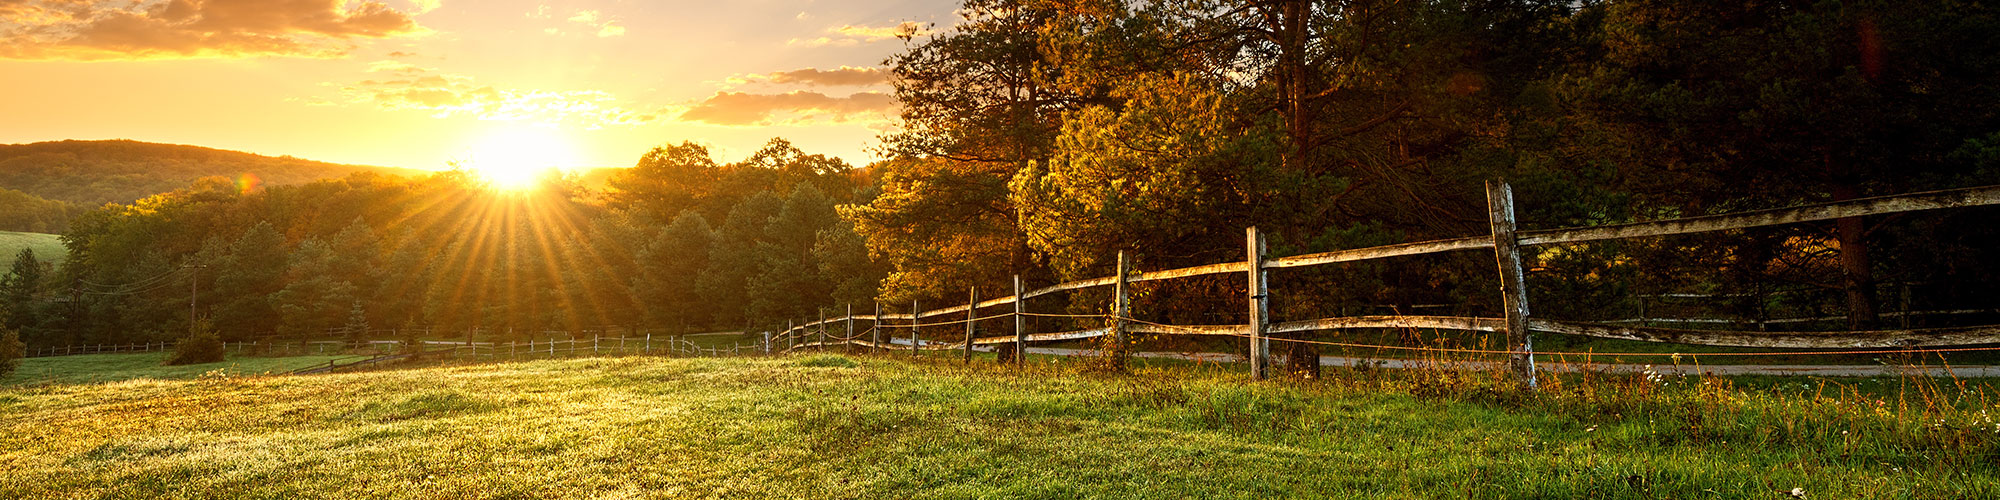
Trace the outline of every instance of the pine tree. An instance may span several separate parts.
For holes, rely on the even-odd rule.
[[[362,302],[356,299],[353,304],[344,328],[345,335],[351,349],[360,349],[369,328]]]
[[[278,325],[278,316],[268,298],[284,288],[284,275],[287,265],[284,237],[268,222],[261,222],[247,231],[229,246],[229,254],[216,264],[213,318],[216,328],[233,340],[273,332]]]
[[[10,329],[22,329],[29,328],[34,319],[35,301],[40,294],[45,278],[45,270],[32,249],[23,249],[18,253],[10,274],[0,281],[0,300],[4,300],[3,310],[4,326]]]

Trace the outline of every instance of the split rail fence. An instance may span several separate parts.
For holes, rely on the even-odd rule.
[[[961,350],[968,361],[977,345],[1010,345],[1020,354],[1029,343],[1113,336],[1109,353],[1120,367],[1128,355],[1132,334],[1217,335],[1248,338],[1251,377],[1262,380],[1268,373],[1271,335],[1326,330],[1410,328],[1504,333],[1506,351],[1457,350],[1508,355],[1510,369],[1528,386],[1536,385],[1531,331],[1559,334],[1666,343],[1759,348],[1827,349],[1910,348],[2000,343],[2000,325],[1945,328],[1861,331],[1781,332],[1676,329],[1538,318],[1531,316],[1520,251],[1525,247],[1679,235],[1949,208],[2000,205],[2000,185],[1867,198],[1778,209],[1591,227],[1518,231],[1511,187],[1501,180],[1486,183],[1491,234],[1272,258],[1266,255],[1265,240],[1255,226],[1245,229],[1244,261],[1153,271],[1131,269],[1123,252],[1119,253],[1116,275],[1061,283],[1024,291],[1019,276],[1014,276],[1013,295],[981,301],[975,286],[966,304],[925,311],[913,302],[906,314],[883,314],[879,302],[873,314],[855,315],[850,304],[845,315],[790,326],[769,343],[782,342],[786,350],[841,345],[918,350]],[[1504,317],[1393,315],[1350,316],[1274,322],[1269,315],[1268,270],[1471,250],[1492,250],[1499,278]],[[1237,273],[1245,276],[1248,325],[1168,325],[1132,318],[1127,288],[1131,283]],[[1113,286],[1110,315],[1057,315],[1028,313],[1023,309],[1025,300],[1054,293]],[[1024,319],[1030,316],[1104,317],[1107,326],[1052,333],[1028,333]],[[918,328],[965,323],[964,339],[952,342],[925,342]],[[1014,335],[976,337],[978,321],[1013,317]],[[980,318],[979,310],[1009,306],[1012,310]],[[843,336],[830,335],[826,326],[844,322]],[[899,346],[893,332],[908,330],[908,344]],[[867,333],[856,333],[854,321],[872,322]]]

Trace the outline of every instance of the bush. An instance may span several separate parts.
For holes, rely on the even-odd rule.
[[[183,365],[219,362],[224,360],[226,347],[207,319],[202,319],[197,321],[186,338],[182,339],[176,346],[174,351],[167,361],[166,365]]]
[[[11,329],[0,330],[0,377],[4,377],[13,373],[18,367],[25,354],[25,344],[20,340],[18,331]]]
[[[851,359],[844,356],[832,354],[818,354],[800,361],[800,366],[813,367],[830,367],[849,368],[858,366],[858,363]]]

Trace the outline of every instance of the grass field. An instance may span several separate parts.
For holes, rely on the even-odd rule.
[[[0,256],[4,256],[7,262],[11,263],[16,255],[23,249],[33,249],[39,261],[53,263],[62,261],[67,256],[67,250],[57,235],[53,234],[0,231]],[[0,266],[0,275],[10,275],[12,271]]]
[[[333,375],[39,384],[0,389],[0,498],[392,497],[403,498],[1348,498],[1788,498],[1795,487],[1811,498],[1992,498],[2000,494],[2000,424],[1983,416],[1992,405],[1975,397],[1940,403],[1939,383],[1891,380],[1865,391],[1795,379],[1764,382],[1777,390],[1740,388],[1722,380],[1556,379],[1533,397],[1486,383],[1487,378],[1335,371],[1324,381],[1246,384],[1234,367],[1141,367],[1128,376],[1093,372],[1076,363],[1038,363],[1023,371],[945,361],[816,355],[752,359],[589,358],[430,367]]]

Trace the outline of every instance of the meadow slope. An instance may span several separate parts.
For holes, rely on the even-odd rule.
[[[1788,498],[1795,487],[1814,498],[1994,498],[2000,491],[1991,436],[2000,426],[1933,434],[1879,421],[1872,409],[1830,410],[1776,396],[1730,396],[1697,383],[1637,380],[1626,383],[1663,404],[1634,404],[1630,394],[1524,404],[1477,385],[1440,393],[1422,383],[1243,383],[1240,374],[1198,367],[1141,368],[1134,376],[1091,373],[1071,364],[1039,364],[1019,372],[983,365],[960,367],[950,361],[823,356],[744,359],[593,358],[432,367],[320,376],[218,377],[81,384],[46,383],[0,389],[0,498],[388,497],[393,498],[1337,498]]]

